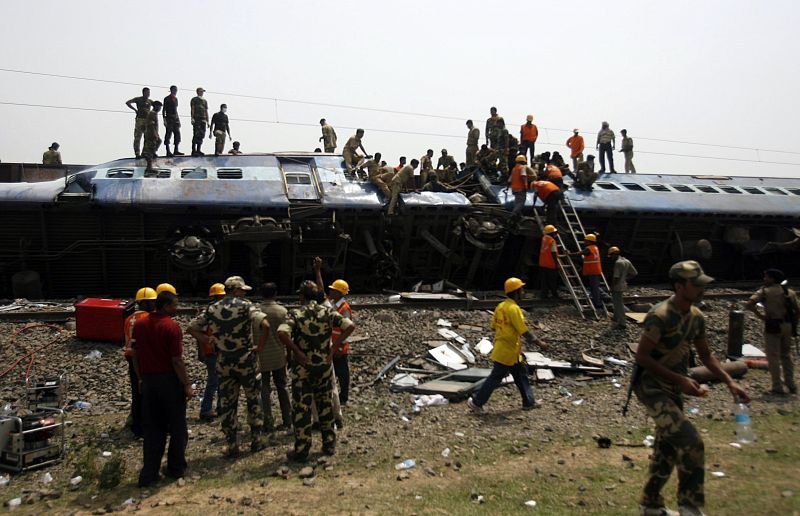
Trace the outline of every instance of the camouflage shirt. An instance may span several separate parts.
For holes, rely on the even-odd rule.
[[[145,119],[150,111],[151,110],[153,101],[151,99],[140,96],[132,99],[128,102],[134,103],[136,106],[136,118]]]
[[[333,328],[347,329],[353,325],[352,321],[338,313],[335,309],[323,306],[315,301],[311,301],[301,307],[289,311],[285,322],[278,328],[278,332],[284,332],[289,334],[297,347],[308,356],[310,366],[325,365],[331,349],[330,339]]]
[[[191,114],[192,122],[207,122],[209,117],[208,116],[208,104],[206,100],[199,96],[195,96],[197,97],[192,98],[190,102]]]
[[[234,352],[253,348],[252,331],[252,325],[254,321],[259,322],[264,318],[264,314],[253,304],[246,299],[235,297],[226,297],[208,306],[206,310],[190,322],[189,328],[203,332],[209,328],[214,336],[216,349],[222,352]]]
[[[688,366],[691,348],[693,343],[698,340],[706,337],[705,319],[699,308],[692,306],[688,312],[682,313],[675,304],[674,296],[657,304],[649,311],[644,321],[644,336],[656,343],[652,357],[670,370],[685,375],[688,371]]]

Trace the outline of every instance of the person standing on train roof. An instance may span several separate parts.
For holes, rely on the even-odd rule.
[[[321,118],[320,122],[322,134],[318,141],[323,142],[324,151],[327,153],[334,153],[337,145],[337,136],[335,131],[333,127],[327,123],[325,118]]]

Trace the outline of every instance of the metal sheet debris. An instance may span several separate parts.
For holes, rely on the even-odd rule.
[[[765,358],[766,354],[762,351],[753,345],[749,344],[744,344],[742,347],[742,356],[748,358]]]
[[[446,328],[440,328],[437,330],[439,335],[446,339],[450,340],[454,340],[462,345],[467,343],[466,339],[465,339],[458,334]]]
[[[483,355],[487,355],[492,352],[493,347],[493,343],[489,339],[484,337],[478,343],[475,347],[476,350]]]
[[[536,380],[544,382],[551,381],[555,379],[555,375],[551,369],[541,368],[537,368],[535,371]]]
[[[429,350],[429,354],[438,362],[446,368],[457,370],[466,369],[465,359],[453,346],[448,343],[446,343],[435,348]]]
[[[452,323],[444,319],[441,319],[441,318],[437,320],[437,324],[438,326],[447,327],[452,327]]]

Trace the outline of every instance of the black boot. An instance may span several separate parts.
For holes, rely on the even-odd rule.
[[[166,157],[173,157],[173,153],[170,150],[169,145],[165,145],[166,155]]]
[[[178,144],[176,143],[174,146],[173,156],[182,156],[185,154],[181,152],[180,152],[178,148]]]

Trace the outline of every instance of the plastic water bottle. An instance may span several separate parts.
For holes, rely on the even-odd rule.
[[[75,407],[81,410],[85,410],[91,408],[91,403],[84,401],[78,401],[75,403]]]
[[[752,423],[748,406],[745,403],[737,402],[735,409],[736,432],[737,442],[745,444],[754,442],[754,436],[752,428]]]
[[[398,470],[402,470],[414,468],[416,467],[416,463],[415,460],[411,459],[407,459],[402,462],[395,465],[395,469]]]

